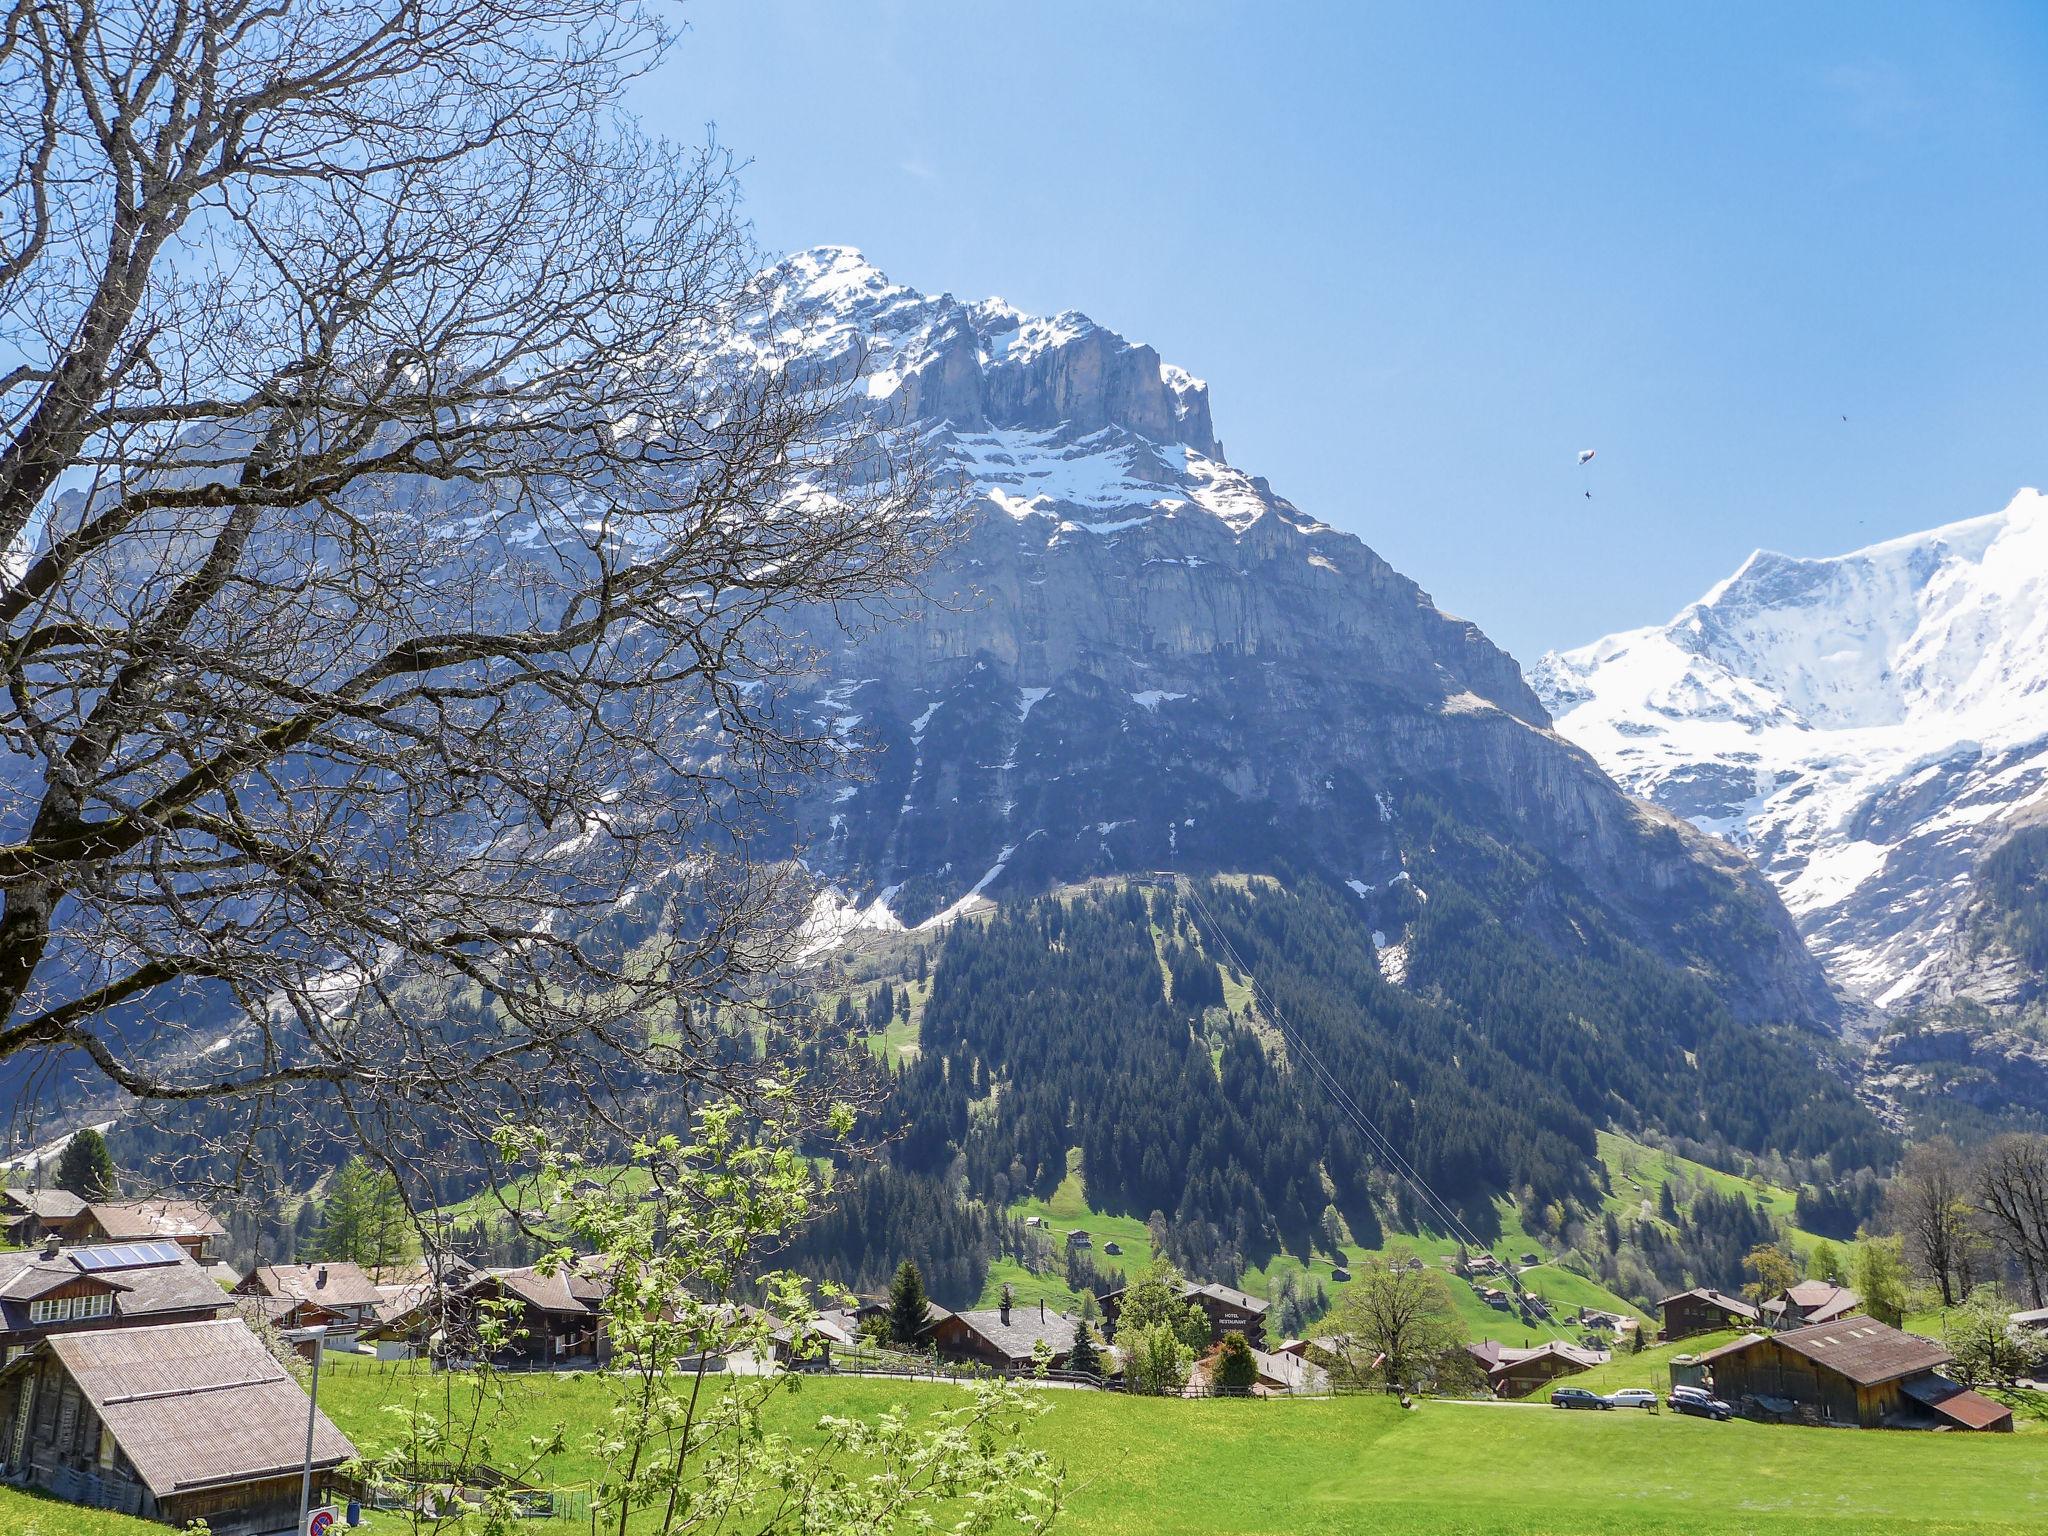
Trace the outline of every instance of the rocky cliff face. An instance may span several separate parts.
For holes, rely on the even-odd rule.
[[[1590,756],[1559,735],[1514,661],[1351,536],[1331,528],[1225,460],[1202,382],[1078,314],[1033,320],[997,302],[969,304],[895,287],[851,251],[827,248],[796,257],[764,277],[759,329],[828,369],[866,365],[866,408],[913,424],[971,502],[963,540],[931,580],[918,616],[853,638],[821,629],[814,637],[835,661],[806,704],[825,726],[878,747],[868,781],[834,787],[802,808],[810,864],[833,889],[813,918],[817,944],[860,926],[919,925],[1058,882],[1123,871],[1281,869],[1316,873],[1355,892],[1390,975],[1401,970],[1404,917],[1426,900],[1435,862],[1458,858],[1450,828],[1476,829],[1491,846],[1503,917],[1565,949],[1599,941],[1545,892],[1567,888],[1611,917],[1614,932],[1712,981],[1740,1016],[1811,1021],[1832,1014],[1833,999],[1771,892],[1733,850],[1616,788]]]
[[[1534,681],[1566,734],[1583,745],[1625,786],[1746,847],[1777,886],[1812,946],[1843,985],[1885,1006],[1915,1007],[1973,987],[1957,980],[1959,964],[1995,965],[1995,947],[1960,952],[1979,865],[2048,796],[2048,498],[2027,490],[2001,512],[1830,559],[1796,559],[1762,552],[1667,625],[1613,636],[1540,663]]]

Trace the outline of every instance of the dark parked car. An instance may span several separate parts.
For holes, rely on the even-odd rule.
[[[1549,1394],[1552,1406],[1570,1409],[1609,1409],[1613,1406],[1606,1397],[1583,1388],[1575,1387],[1560,1387]]]
[[[1706,1417],[1719,1421],[1731,1420],[1735,1413],[1731,1405],[1700,1388],[1681,1386],[1674,1388],[1667,1400],[1668,1406],[1676,1413]]]

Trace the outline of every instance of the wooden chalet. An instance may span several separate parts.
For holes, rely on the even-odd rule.
[[[1189,1284],[1183,1284],[1182,1298],[1200,1306],[1209,1319],[1212,1343],[1219,1343],[1227,1333],[1241,1333],[1254,1349],[1265,1348],[1265,1317],[1271,1306],[1267,1301],[1236,1289],[1218,1284]],[[1124,1287],[1106,1294],[1101,1299],[1105,1330],[1113,1339],[1123,1299],[1130,1287]]]
[[[1501,1398],[1520,1398],[1530,1396],[1562,1377],[1578,1374],[1611,1358],[1607,1352],[1550,1340],[1541,1345],[1525,1347],[1506,1346],[1492,1339],[1466,1345],[1466,1350],[1484,1372],[1490,1388]]]
[[[0,1231],[8,1242],[18,1246],[35,1246],[51,1236],[61,1236],[64,1226],[85,1210],[86,1202],[78,1196],[62,1189],[30,1189],[14,1187],[0,1190]]]
[[[1951,1359],[1946,1346],[1856,1314],[1831,1322],[1770,1334],[1752,1335],[1701,1355],[1715,1393],[1753,1417],[1770,1420],[1879,1428],[1952,1428],[2011,1431],[2011,1410],[1942,1376],[1938,1370]]]
[[[66,1248],[51,1242],[31,1251],[0,1254],[0,1362],[11,1362],[41,1340],[60,1334],[217,1319],[231,1311],[230,1299],[183,1248],[167,1239],[148,1242]]]
[[[1754,1327],[1761,1319],[1760,1309],[1746,1301],[1711,1288],[1699,1287],[1664,1298],[1657,1304],[1663,1320],[1663,1331],[1665,1339],[1676,1340],[1702,1333],[1736,1327]]]
[[[429,1283],[382,1298],[374,1323],[366,1324],[362,1336],[376,1345],[380,1356],[426,1353],[453,1359],[473,1358],[481,1347],[477,1327],[488,1303],[509,1303],[506,1321],[512,1337],[490,1357],[499,1365],[576,1369],[603,1363],[610,1355],[601,1308],[610,1291],[596,1260],[583,1260],[545,1274],[530,1266],[492,1269],[459,1268],[439,1287]]]
[[[226,1230],[205,1206],[193,1201],[169,1199],[144,1199],[90,1203],[64,1224],[60,1235],[66,1243],[83,1244],[121,1243],[162,1239],[175,1242],[201,1263],[212,1261],[215,1245],[226,1241]]]
[[[66,1500],[183,1526],[203,1517],[214,1536],[262,1536],[291,1531],[296,1521],[309,1404],[305,1393],[242,1321],[228,1320],[55,1336],[0,1371],[0,1463],[7,1476]],[[356,1450],[323,1414],[314,1414],[313,1466],[316,1498]]]
[[[1782,1330],[1831,1322],[1860,1310],[1863,1300],[1858,1293],[1845,1287],[1823,1280],[1808,1280],[1795,1284],[1762,1303],[1760,1310],[1761,1318],[1767,1327]]]
[[[1077,1321],[1066,1314],[1051,1310],[1042,1301],[1024,1306],[1007,1302],[999,1307],[941,1314],[928,1334],[941,1357],[1011,1371],[1028,1370],[1035,1364],[1037,1343],[1043,1340],[1051,1351],[1050,1368],[1065,1368],[1077,1338]]]
[[[379,1308],[386,1300],[375,1281],[353,1262],[323,1262],[307,1264],[261,1265],[254,1267],[232,1288],[235,1295],[293,1304],[287,1315],[317,1311],[328,1315],[328,1344],[338,1347],[351,1347],[360,1334],[377,1323]]]

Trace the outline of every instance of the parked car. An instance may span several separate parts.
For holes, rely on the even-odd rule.
[[[1657,1403],[1657,1395],[1654,1390],[1645,1388],[1623,1388],[1607,1394],[1608,1403],[1615,1408],[1637,1408],[1647,1410],[1654,1409]]]
[[[1560,1387],[1549,1394],[1552,1406],[1569,1409],[1610,1409],[1613,1405],[1609,1400],[1601,1395],[1584,1388],[1574,1387]]]
[[[1701,1388],[1690,1386],[1675,1386],[1667,1399],[1668,1406],[1676,1413],[1706,1417],[1719,1421],[1728,1421],[1735,1415],[1732,1406]]]

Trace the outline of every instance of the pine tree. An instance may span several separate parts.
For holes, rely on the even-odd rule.
[[[1102,1365],[1101,1357],[1093,1337],[1093,1331],[1088,1322],[1083,1320],[1078,1325],[1074,1344],[1069,1357],[1069,1369],[1082,1374],[1101,1375]]]
[[[335,1262],[352,1262],[374,1271],[411,1255],[414,1235],[401,1190],[391,1173],[377,1169],[360,1157],[354,1157],[337,1172],[332,1189],[322,1204],[320,1225],[313,1241],[311,1259]]]
[[[899,1267],[890,1288],[890,1335],[900,1345],[913,1346],[918,1343],[928,1320],[929,1307],[921,1274],[913,1262],[906,1258]]]
[[[117,1191],[117,1170],[100,1131],[88,1128],[78,1132],[67,1141],[58,1162],[55,1175],[56,1186],[89,1202],[109,1200]]]

